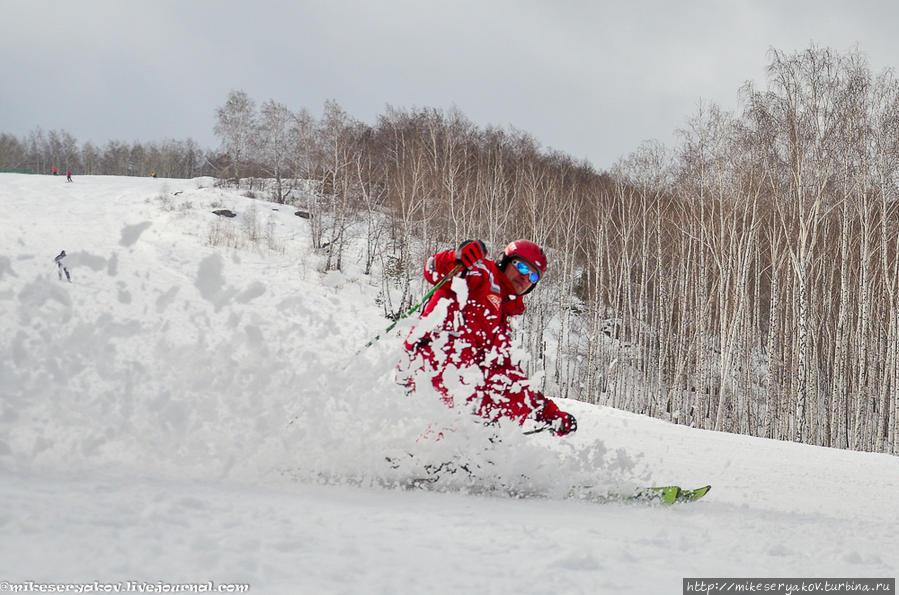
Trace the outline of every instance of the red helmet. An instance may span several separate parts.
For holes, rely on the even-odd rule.
[[[547,260],[544,251],[536,244],[528,240],[521,239],[509,243],[504,250],[499,268],[504,270],[506,265],[512,260],[517,258],[525,261],[539,269],[541,278],[545,272],[547,267]]]

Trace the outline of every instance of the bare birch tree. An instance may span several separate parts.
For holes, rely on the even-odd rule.
[[[243,166],[248,161],[255,130],[256,114],[255,102],[243,90],[234,90],[229,93],[224,105],[216,109],[216,123],[214,129],[215,134],[221,139],[222,145],[230,159],[233,177],[239,185]]]

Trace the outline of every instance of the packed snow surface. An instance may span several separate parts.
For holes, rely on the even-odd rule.
[[[679,593],[682,577],[895,577],[899,568],[899,459],[690,429],[619,411],[560,399],[578,419],[580,429],[572,437],[523,436],[519,428],[485,429],[428,394],[407,396],[392,378],[409,322],[359,355],[353,354],[389,324],[377,304],[380,282],[354,265],[362,250],[351,246],[343,272],[322,272],[324,259],[311,248],[309,224],[289,207],[252,199],[203,179],[175,180],[77,176],[68,184],[63,177],[0,174],[0,502],[0,582],[161,584],[249,584],[253,593]],[[567,499],[571,485],[590,485],[596,493],[625,492],[635,486],[670,484],[715,486],[703,501],[670,507]],[[463,463],[474,473],[445,476],[432,490],[409,489],[426,464]],[[72,281],[60,280],[54,258],[63,249]],[[220,208],[238,213],[230,220],[211,213]]]

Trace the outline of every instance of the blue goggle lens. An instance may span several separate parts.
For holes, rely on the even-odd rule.
[[[515,262],[515,265],[519,273],[524,276],[528,277],[531,283],[537,283],[540,277],[538,273],[531,270],[528,264],[520,260]]]

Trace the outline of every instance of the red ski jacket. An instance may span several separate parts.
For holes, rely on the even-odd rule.
[[[494,421],[503,418],[517,419],[522,424],[531,413],[539,421],[549,421],[565,415],[554,402],[532,387],[525,373],[512,362],[510,317],[522,314],[525,308],[521,297],[516,294],[502,271],[491,261],[484,259],[456,278],[443,284],[433,295],[422,312],[421,319],[406,340],[405,349],[409,353],[415,376],[425,373],[448,405],[452,407],[461,397],[481,417]],[[457,265],[454,250],[436,254],[429,259],[424,270],[425,278],[434,285]]]

